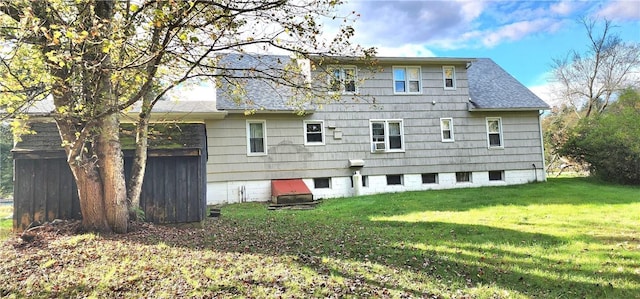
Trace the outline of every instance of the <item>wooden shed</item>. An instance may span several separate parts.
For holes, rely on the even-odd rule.
[[[204,124],[196,123],[183,124],[155,124],[150,127],[148,157],[140,203],[147,221],[158,223],[178,223],[201,222],[206,216],[206,134]],[[61,146],[61,139],[54,123],[31,123],[32,128],[37,134],[23,136],[21,142],[17,143],[13,150],[15,167],[14,184],[14,229],[23,230],[35,221],[44,222],[56,219],[81,219],[81,215],[76,185],[66,161],[64,151]],[[130,167],[133,156],[133,125],[123,125],[121,129],[121,139],[125,161],[125,178],[130,178]]]

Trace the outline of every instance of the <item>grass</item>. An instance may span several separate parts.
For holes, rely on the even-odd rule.
[[[13,209],[14,208],[10,205],[0,205],[0,240],[4,240],[5,239],[11,235],[13,222],[12,218],[6,218],[12,215]]]
[[[580,178],[550,179],[548,183],[516,186],[386,194],[353,198],[326,200],[314,210],[290,210],[268,211],[263,204],[253,203],[224,206],[221,219],[208,221],[203,229],[186,229],[152,226],[121,236],[99,236],[91,234],[60,236],[43,245],[30,246],[10,237],[0,249],[0,281],[11,282],[0,288],[0,296],[17,297],[281,297],[380,297],[477,298],[640,298],[640,188],[607,185]]]

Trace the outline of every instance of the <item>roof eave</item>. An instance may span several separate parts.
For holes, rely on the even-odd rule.
[[[400,63],[407,64],[405,63],[424,64],[441,64],[445,63],[454,64],[461,64],[472,63],[478,59],[472,58],[441,57],[373,57],[369,60],[376,61],[386,63]],[[320,56],[316,57],[311,57],[312,61],[324,60],[325,64],[344,63],[353,62],[353,63],[365,61],[365,58],[361,57],[335,57],[337,56],[323,57]]]
[[[244,114],[248,112],[251,112],[251,114],[297,114],[295,113],[312,114],[316,112],[316,110],[315,109],[293,110],[281,110],[275,109],[263,110],[257,109],[253,110],[249,109],[229,109],[225,110],[220,110],[223,111],[227,112],[230,114]]]
[[[548,107],[523,107],[503,108],[504,107],[496,108],[474,108],[470,107],[467,111],[473,112],[494,111],[533,111],[546,110],[550,110],[550,108]]]

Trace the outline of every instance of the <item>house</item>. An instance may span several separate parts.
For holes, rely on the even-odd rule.
[[[290,104],[289,91],[282,87],[274,87],[258,80],[246,80],[241,100],[236,99],[237,94],[223,87],[216,91],[216,108],[226,114],[224,118],[205,120],[208,139],[207,184],[207,203],[212,204],[270,200],[272,180],[301,179],[316,199],[391,192],[518,184],[545,180],[542,134],[540,123],[540,112],[550,107],[490,59],[378,57],[375,71],[357,59],[343,58],[315,70],[311,77],[322,69],[330,74],[326,80],[340,96],[340,100],[317,109],[310,104],[302,108]],[[254,57],[246,55],[227,60],[236,67],[245,68],[253,64],[257,69],[269,70],[270,63],[281,63],[287,57],[271,56]],[[303,109],[304,115],[293,113]]]
[[[267,201],[280,194],[294,201],[394,192],[518,184],[545,180],[542,134],[540,123],[540,112],[550,107],[490,59],[378,57],[374,69],[359,59],[340,58],[325,65],[313,60],[302,69],[314,70],[300,77],[300,68],[281,68],[281,64],[298,63],[285,56],[262,56],[229,54],[221,60],[228,71],[247,70],[249,77],[243,80],[240,89],[225,83],[215,92],[196,94],[186,98],[184,91],[173,94],[178,100],[158,101],[152,113],[152,120],[160,125],[179,122],[158,137],[157,146],[152,145],[143,188],[142,205],[150,221],[168,223],[202,221],[207,205],[251,201]],[[30,222],[79,217],[76,188],[66,162],[55,127],[48,115],[54,107],[44,100],[29,111],[39,134],[25,137],[13,150],[16,162],[14,227],[27,226]],[[326,103],[300,101],[296,90],[271,79],[287,75],[282,72],[295,72],[293,79],[317,78],[310,84],[327,84],[338,101]],[[136,107],[121,118],[123,122],[135,119]],[[167,148],[161,140],[165,134],[170,141]],[[261,75],[268,80],[258,80],[252,74]],[[289,194],[291,188],[297,189],[298,194]]]

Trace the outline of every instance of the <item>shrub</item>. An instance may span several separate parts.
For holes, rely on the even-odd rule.
[[[614,103],[607,113],[595,117],[582,119],[578,125],[571,133],[567,141],[561,150],[561,154],[566,155],[579,161],[589,163],[591,173],[604,180],[619,183],[640,185],[640,95],[637,91],[629,90],[623,93],[618,101]]]

